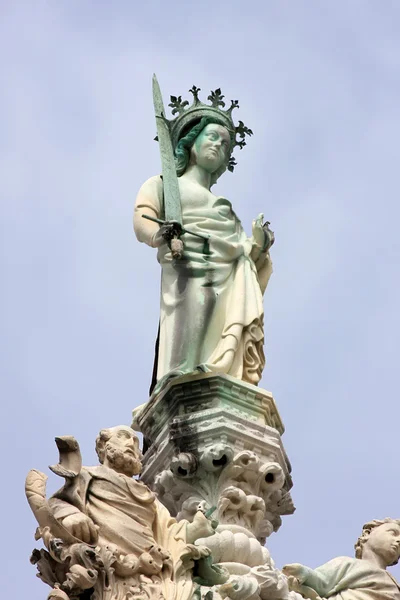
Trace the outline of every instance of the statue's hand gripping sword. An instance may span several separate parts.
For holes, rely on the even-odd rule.
[[[142,217],[158,223],[161,225],[173,222],[177,223],[176,228],[172,227],[172,235],[166,238],[174,259],[178,259],[182,258],[183,252],[183,243],[180,238],[184,233],[189,233],[208,241],[209,236],[204,236],[188,230],[182,226],[182,220],[181,203],[178,179],[176,172],[173,148],[169,129],[165,114],[161,92],[155,73],[152,80],[153,87],[153,100],[156,119],[157,132],[160,150],[162,169],[162,175],[164,195],[164,212],[165,220],[156,219],[147,215],[142,214]]]

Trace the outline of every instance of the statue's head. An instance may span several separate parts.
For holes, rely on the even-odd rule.
[[[188,133],[180,139],[175,150],[177,175],[180,176],[185,172],[189,165],[197,164],[211,175],[211,182],[213,185],[225,171],[228,166],[234,144],[233,132],[229,130],[211,117],[203,117],[200,122],[190,129]]]
[[[382,520],[375,520],[365,524],[363,527],[362,533],[355,545],[355,552],[356,558],[363,559],[363,553],[367,547],[376,555],[383,559],[387,566],[392,566],[398,563],[400,556],[400,520],[388,518]]]
[[[190,164],[199,164],[211,174],[211,184],[215,183],[219,177],[226,169],[233,171],[236,162],[232,154],[233,149],[237,146],[241,149],[246,145],[246,137],[254,134],[240,119],[237,126],[232,117],[233,110],[239,108],[239,100],[231,100],[230,106],[226,107],[225,97],[219,88],[211,92],[207,98],[212,104],[203,103],[199,97],[200,88],[193,86],[189,91],[193,96],[193,101],[191,105],[180,96],[171,96],[169,106],[172,110],[173,119],[167,119],[163,113],[163,119],[168,125],[171,140],[175,154],[177,174],[181,177]],[[210,144],[212,136],[211,131],[222,136],[223,153],[215,152],[211,157]],[[153,92],[157,106],[161,99],[161,95],[155,75],[153,81]],[[217,148],[218,143],[216,138],[214,147]]]
[[[96,440],[96,450],[100,463],[111,468],[130,477],[140,474],[142,467],[141,461],[143,457],[139,447],[139,441],[135,433],[130,427],[124,425],[101,430]]]

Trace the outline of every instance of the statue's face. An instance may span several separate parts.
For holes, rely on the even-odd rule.
[[[130,428],[123,426],[112,428],[112,434],[109,440],[107,440],[105,447],[106,459],[105,463],[116,471],[121,472],[128,476],[138,475],[141,470],[141,463],[142,455],[139,448],[138,438]]]
[[[400,555],[400,526],[395,522],[390,522],[381,525],[373,529],[363,547],[369,547],[374,553],[382,558],[386,563],[388,567],[395,564],[399,561]]]
[[[225,127],[217,124],[208,124],[201,132],[196,139],[191,151],[192,159],[199,166],[203,168],[209,173],[213,173],[219,170],[228,161],[229,157],[231,142],[229,133]]]

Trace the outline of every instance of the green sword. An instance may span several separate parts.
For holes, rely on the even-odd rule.
[[[165,112],[160,88],[155,73],[152,81],[153,95],[153,99],[156,121],[158,139],[160,150],[162,169],[162,173],[164,196],[164,217],[166,222],[175,221],[182,227],[182,220],[181,201],[172,143],[168,123],[165,116]],[[181,231],[178,230],[169,241],[170,247],[174,258],[181,258],[183,253],[183,243],[180,239]]]
[[[166,119],[161,91],[155,73],[152,80],[153,94],[153,99],[156,121],[157,131],[161,157],[164,193],[165,219],[168,221],[176,221],[182,224],[181,201],[172,143],[168,123]]]
[[[183,252],[183,243],[180,237],[186,233],[199,237],[205,241],[205,248],[208,253],[208,243],[210,236],[201,234],[188,230],[183,227],[181,206],[181,202],[178,179],[176,172],[174,153],[168,123],[165,114],[161,92],[155,73],[153,76],[153,100],[156,119],[157,135],[159,143],[162,167],[162,172],[164,203],[164,214],[165,220],[157,219],[148,215],[142,214],[142,217],[162,225],[169,223],[177,225],[168,232],[164,236],[168,243],[174,259],[178,259],[182,258]]]

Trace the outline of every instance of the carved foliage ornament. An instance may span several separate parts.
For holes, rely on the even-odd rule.
[[[272,533],[280,524],[279,514],[294,510],[283,487],[285,483],[285,476],[279,464],[275,462],[263,462],[252,451],[242,451],[234,455],[232,448],[225,443],[217,443],[207,448],[198,459],[191,453],[181,453],[172,460],[170,468],[163,471],[156,477],[154,488],[163,502],[178,519],[191,519],[199,505],[209,509],[213,506],[217,507],[216,517],[220,524],[233,524],[243,526],[262,541]]]

